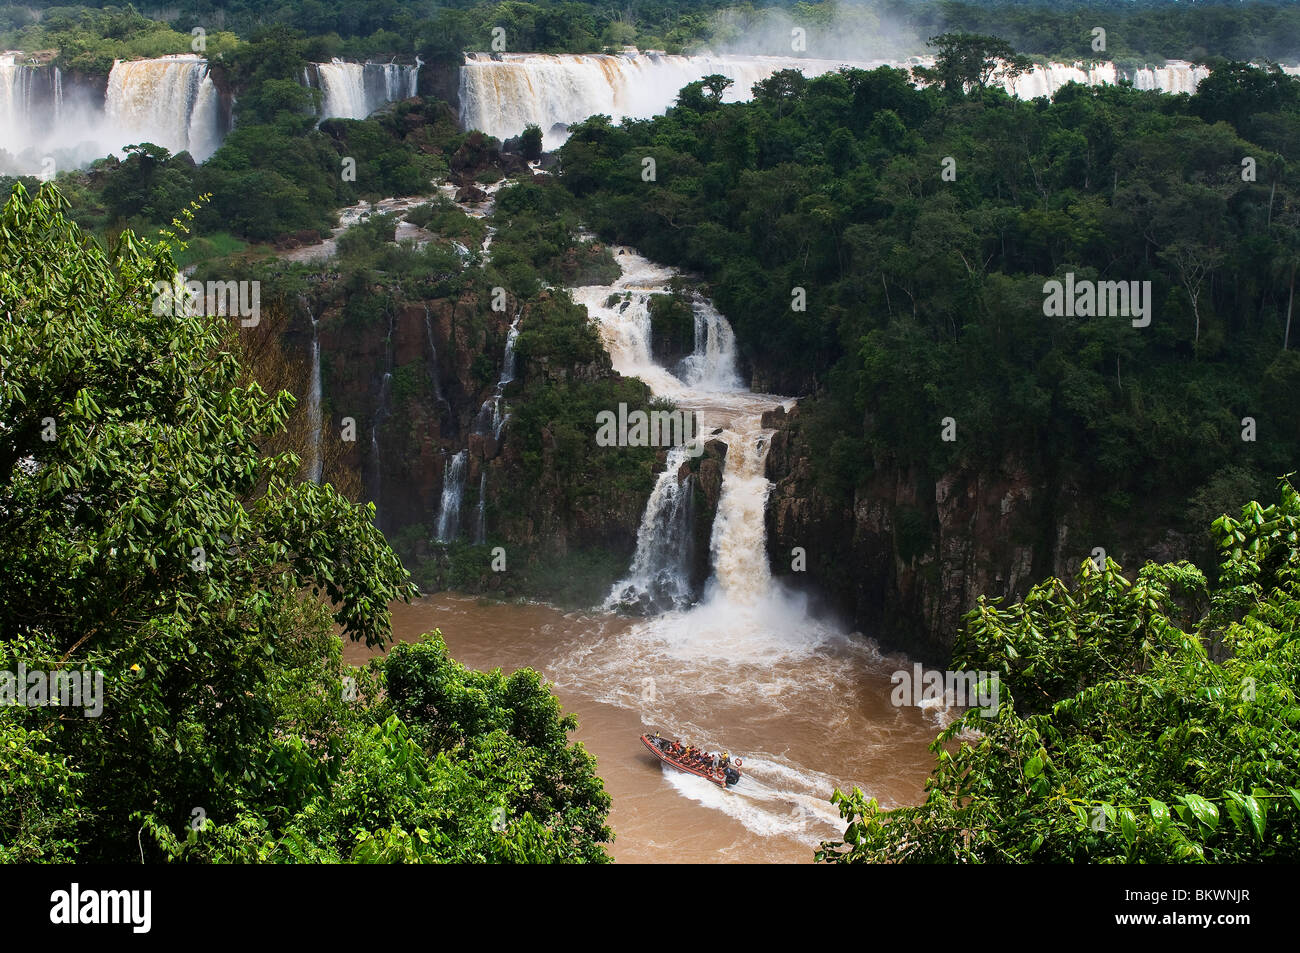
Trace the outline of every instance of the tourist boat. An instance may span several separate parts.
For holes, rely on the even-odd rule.
[[[725,789],[740,780],[742,760],[733,758],[729,766],[715,771],[709,766],[701,767],[693,764],[689,764],[675,756],[673,752],[675,742],[665,738],[644,735],[640,736],[643,745],[660,760],[680,770],[703,778]]]

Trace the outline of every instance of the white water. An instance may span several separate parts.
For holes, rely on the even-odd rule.
[[[187,150],[197,163],[206,160],[219,148],[224,134],[220,93],[209,75],[206,58],[188,53],[114,63],[102,97],[88,88],[66,89],[62,72],[51,66],[34,64],[23,52],[0,52],[0,148],[9,158],[0,157],[0,172],[40,173],[84,166],[95,159],[121,153],[125,146],[149,141],[174,153]],[[386,103],[417,95],[419,64],[349,63],[336,60],[308,67],[302,79],[305,85],[319,84],[323,94],[322,117],[362,119]]]
[[[541,127],[545,149],[555,149],[568,137],[567,127],[597,113],[609,115],[615,123],[624,118],[646,118],[663,113],[674,103],[682,86],[717,72],[735,81],[722,98],[729,103],[751,98],[753,84],[782,69],[798,69],[809,78],[847,66],[869,70],[885,64],[901,68],[933,64],[933,57],[917,57],[904,61],[849,61],[788,57],[728,55],[674,56],[650,53],[600,54],[496,54],[468,53],[460,76],[460,115],[463,128],[477,129],[502,139],[518,135],[528,123]],[[1171,93],[1192,92],[1209,71],[1182,61],[1168,61],[1164,66],[1122,71],[1112,63],[1082,64],[1051,63],[1003,84],[1010,94],[1027,99],[1052,95],[1069,81],[1091,85],[1114,84],[1124,77],[1138,87]]]
[[[412,66],[389,63],[350,63],[335,58],[329,63],[315,64],[322,95],[321,118],[363,119],[386,103],[416,96],[419,65]]]
[[[662,611],[686,608],[694,599],[690,583],[691,554],[690,537],[693,493],[691,480],[678,480],[678,471],[687,458],[687,448],[680,447],[670,450],[665,468],[660,474],[646,506],[638,532],[636,552],[627,576],[615,585],[605,603],[607,610],[629,605],[641,611]]]
[[[610,115],[616,122],[624,118],[646,118],[663,112],[674,102],[681,87],[715,72],[735,81],[724,97],[727,102],[749,98],[752,85],[780,69],[801,68],[808,75],[818,75],[844,66],[841,61],[749,56],[674,56],[655,54],[468,54],[461,72],[459,94],[462,126],[477,129],[502,139],[517,135],[530,123],[541,127],[545,149],[557,148],[568,135],[564,127],[598,113]]]
[[[447,460],[444,470],[443,484],[435,539],[440,542],[450,542],[459,536],[460,522],[460,511],[462,503],[467,469],[468,450],[461,450]]]
[[[519,331],[519,322],[522,315],[522,310],[515,315],[509,328],[503,354],[502,371],[493,396],[484,401],[476,418],[474,432],[483,436],[492,435],[498,441],[510,414],[503,412],[505,388],[514,380],[516,367],[514,350]]]
[[[685,452],[674,448],[647,504],[631,569],[610,593],[610,603],[637,602],[645,609],[673,603],[675,607],[620,631],[588,637],[545,668],[558,685],[575,687],[603,702],[638,712],[642,724],[713,750],[738,747],[736,724],[748,725],[767,742],[744,751],[744,781],[725,791],[702,779],[665,768],[664,778],[680,795],[728,815],[756,834],[790,836],[810,844],[843,834],[842,823],[826,799],[844,776],[808,767],[800,752],[781,747],[782,727],[809,730],[804,722],[815,716],[819,733],[852,732],[861,719],[863,686],[883,681],[885,665],[874,645],[810,616],[802,600],[774,581],[768,562],[764,513],[770,486],[764,470],[772,432],[761,426],[762,411],[791,403],[787,398],[752,393],[740,386],[732,328],[706,301],[696,301],[697,349],[678,377],[655,362],[650,350],[649,295],[667,292],[672,272],[628,251],[615,257],[624,273],[614,285],[571,289],[595,320],[617,371],[644,379],[655,392],[700,413],[705,434],[721,427],[720,440],[727,445],[721,494],[710,541],[712,575],[695,604],[685,582],[688,522],[679,517],[690,505],[690,483],[675,480]],[[847,742],[865,748],[888,748],[891,728],[881,727],[877,736],[851,736]]]
[[[484,467],[481,474],[477,512],[477,521],[474,542],[481,545],[486,542],[486,498],[487,468]]]
[[[122,155],[125,146],[149,141],[174,153],[187,150],[199,163],[209,157],[220,144],[222,132],[219,96],[203,57],[180,55],[144,60],[114,62],[102,101],[84,89],[67,91],[59,69],[22,63],[22,53],[0,54],[0,147],[12,157],[3,166],[19,172],[36,173],[74,168],[111,154]]]
[[[322,395],[320,349],[318,330],[318,321],[304,301],[312,327],[312,340],[311,344],[312,362],[311,378],[307,404],[308,424],[311,441],[311,454],[308,467],[308,476],[311,481],[318,484],[322,482],[323,472],[322,432]]]
[[[105,117],[109,127],[127,144],[148,141],[164,147],[172,152],[189,151],[196,161],[203,161],[215,151],[221,139],[216,89],[209,76],[206,59],[192,55],[176,55],[154,59],[115,62],[108,80],[105,103]]]

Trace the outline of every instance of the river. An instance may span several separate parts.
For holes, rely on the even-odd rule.
[[[672,369],[657,364],[650,347],[649,297],[667,291],[673,271],[619,248],[620,278],[612,285],[570,289],[594,320],[618,373],[643,379],[655,393],[699,414],[703,432],[727,443],[722,485],[710,546],[711,576],[701,592],[690,588],[683,500],[690,497],[690,484],[677,479],[684,449],[672,450],[645,510],[632,566],[600,609],[570,614],[539,604],[499,604],[447,593],[393,608],[395,636],[406,641],[438,627],[456,659],[479,669],[532,667],[552,683],[565,708],[579,717],[577,737],[594,755],[613,802],[609,822],[616,834],[612,855],[623,862],[809,862],[819,841],[841,837],[844,825],[829,800],[834,789],[859,787],[888,807],[918,803],[934,757],[927,748],[952,713],[943,708],[896,707],[890,702],[892,672],[912,667],[903,656],[883,657],[872,642],[809,614],[802,598],[772,577],[766,549],[764,509],[769,489],[764,464],[772,432],[762,426],[763,411],[792,403],[791,398],[750,392],[740,379],[733,329],[706,299],[694,298],[695,351]],[[727,790],[659,763],[637,739],[652,730],[743,759],[743,779]],[[631,602],[655,608],[650,617],[629,618],[611,610]],[[349,645],[349,661],[364,661],[366,650]]]
[[[441,594],[393,607],[394,635],[408,642],[437,627],[455,659],[476,669],[533,667],[547,678],[563,704],[581,722],[576,736],[595,757],[613,803],[608,822],[617,835],[611,853],[619,862],[810,862],[817,842],[842,836],[843,823],[828,800],[834,788],[860,787],[887,807],[918,803],[934,756],[926,748],[941,728],[941,711],[891,705],[889,673],[911,664],[900,656],[882,658],[869,641],[820,630],[756,633],[743,618],[692,619],[692,611],[635,621],[604,612],[567,613],[545,605],[494,603],[465,596]],[[742,781],[728,790],[662,765],[639,743],[638,735],[655,730],[686,737],[709,750],[727,750],[744,761]],[[351,664],[363,664],[375,651],[349,642],[344,655]]]

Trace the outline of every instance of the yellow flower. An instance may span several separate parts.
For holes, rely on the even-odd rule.
[[[139,664],[134,664],[131,666],[131,670],[136,672],[140,671],[140,668]]]

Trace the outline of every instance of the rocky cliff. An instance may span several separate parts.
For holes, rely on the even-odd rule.
[[[847,496],[826,492],[815,470],[817,447],[807,438],[798,406],[791,412],[774,411],[763,422],[777,429],[767,461],[769,479],[775,484],[767,508],[768,546],[773,569],[792,585],[820,597],[853,625],[883,645],[938,665],[948,660],[963,614],[974,607],[978,595],[1016,600],[1047,575],[1073,577],[1082,561],[1099,550],[1133,571],[1147,558],[1183,558],[1194,542],[1171,533],[1145,538],[1127,527],[1104,525],[1086,495],[1070,478],[1009,458],[996,467],[960,468],[933,476],[916,467],[880,462]],[[794,569],[796,546],[806,551],[806,569]]]

